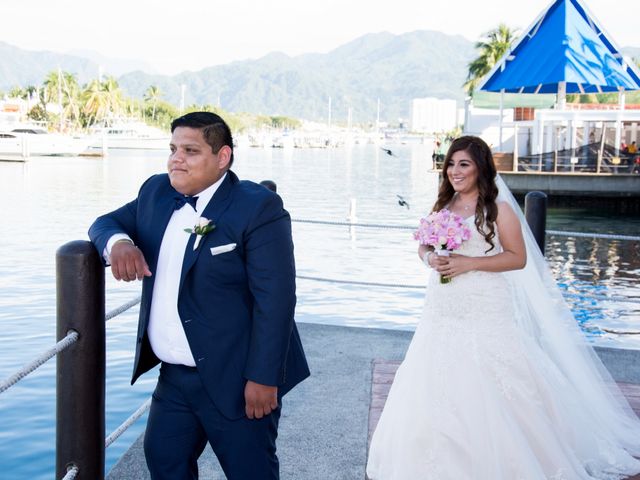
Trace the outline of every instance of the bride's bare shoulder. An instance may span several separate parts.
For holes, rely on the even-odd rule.
[[[515,216],[515,213],[513,209],[509,203],[505,201],[497,201],[496,204],[498,208],[498,218],[503,215],[508,216]]]
[[[496,204],[498,208],[498,212],[497,216],[496,221],[499,227],[513,224],[514,225],[519,225],[520,223],[518,217],[516,213],[508,202],[502,201],[498,201]]]

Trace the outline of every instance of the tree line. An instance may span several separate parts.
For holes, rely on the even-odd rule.
[[[13,87],[7,96],[33,102],[27,114],[28,119],[44,122],[54,129],[65,131],[78,131],[85,130],[95,125],[103,125],[121,117],[139,118],[150,124],[166,130],[169,129],[171,121],[183,113],[200,110],[215,112],[224,117],[234,131],[239,132],[252,128],[296,129],[302,125],[300,121],[291,117],[261,115],[246,113],[231,113],[209,104],[202,105],[190,104],[182,111],[174,105],[162,99],[163,93],[159,87],[152,85],[147,88],[142,99],[131,98],[125,95],[114,77],[108,76],[103,79],[94,79],[81,87],[75,75],[65,71],[55,70],[47,74],[41,86]]]
[[[94,125],[99,125],[119,117],[136,117],[161,128],[168,129],[171,121],[182,113],[198,110],[212,111],[221,115],[227,120],[234,131],[238,132],[253,128],[295,129],[301,125],[301,121],[289,117],[227,112],[211,104],[187,106],[183,111],[162,99],[163,93],[156,85],[149,86],[141,99],[127,97],[120,88],[116,79],[110,76],[100,79],[95,79],[81,86],[73,73],[56,70],[46,76],[41,86],[14,87],[9,93],[10,97],[36,101],[27,114],[30,119],[44,122],[61,130],[74,131],[86,129]],[[467,79],[462,88],[472,97],[479,83],[512,47],[518,32],[505,24],[501,24],[496,28],[488,32],[475,44],[479,56],[468,64]],[[618,93],[603,94],[567,95],[567,102],[584,103],[618,103]],[[627,102],[640,104],[640,92],[627,93]],[[50,105],[59,105],[58,109],[52,109]],[[640,59],[633,60],[640,66]]]

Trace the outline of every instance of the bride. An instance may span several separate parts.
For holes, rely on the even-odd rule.
[[[562,297],[513,197],[496,173],[490,149],[480,138],[467,136],[454,140],[446,156],[435,211],[445,208],[465,218],[473,234],[451,257],[439,257],[422,245],[418,254],[434,271],[427,286],[423,316],[395,378],[370,446],[367,471],[370,480],[458,480],[619,479],[640,472],[640,427],[640,423],[592,348],[587,344]],[[440,284],[439,274],[452,279],[450,283]]]

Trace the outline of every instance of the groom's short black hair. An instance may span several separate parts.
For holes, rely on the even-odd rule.
[[[217,154],[221,147],[225,145],[231,147],[231,154],[229,166],[231,166],[234,158],[233,153],[233,140],[230,128],[223,118],[213,112],[197,111],[188,113],[173,120],[171,124],[171,132],[173,133],[176,127],[188,127],[202,130],[205,141],[210,145],[214,154]]]

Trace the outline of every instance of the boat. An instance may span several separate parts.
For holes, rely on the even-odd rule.
[[[128,119],[109,120],[105,125],[94,127],[91,131],[89,149],[137,149],[160,150],[168,150],[171,136],[166,132],[158,128],[150,126],[140,120]]]
[[[28,126],[24,127],[15,128],[9,131],[0,131],[0,155],[5,156],[15,156],[25,158],[33,156],[75,156],[86,150],[88,146],[88,141],[81,138],[61,134],[49,133],[44,128]]]

